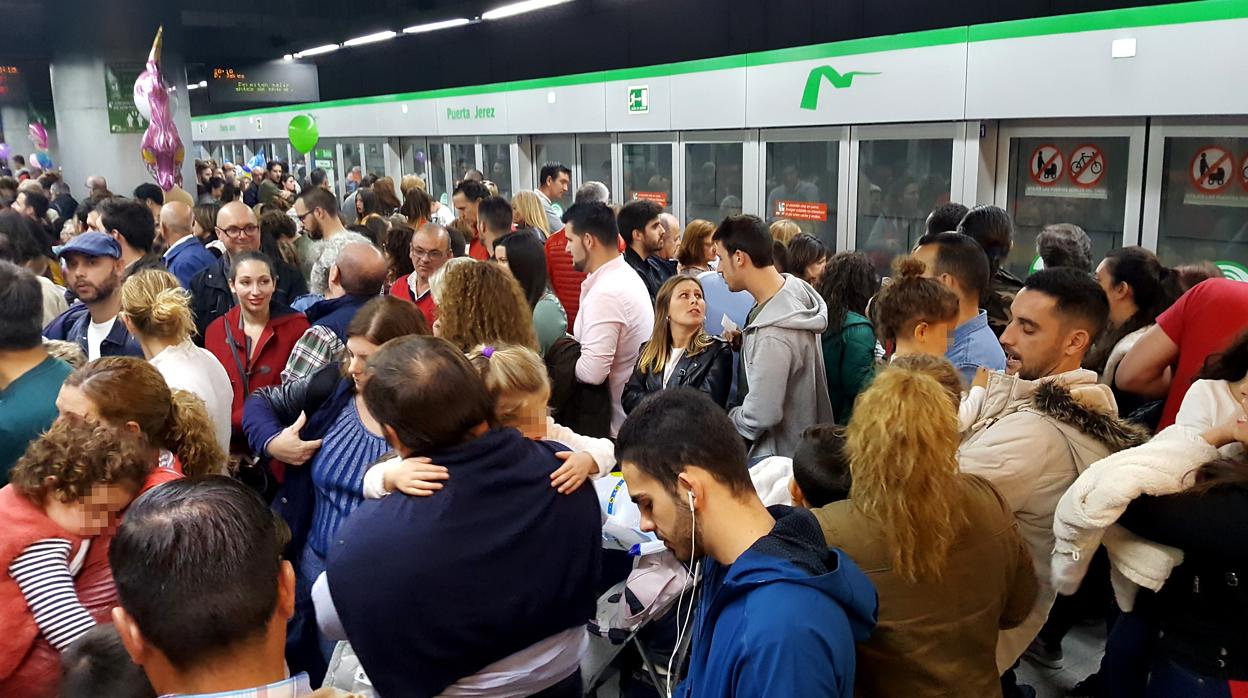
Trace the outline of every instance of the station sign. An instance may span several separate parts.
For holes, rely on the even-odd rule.
[[[212,67],[207,80],[209,99],[214,103],[295,103],[320,101],[318,73],[316,64],[280,60],[244,67],[220,65]]]

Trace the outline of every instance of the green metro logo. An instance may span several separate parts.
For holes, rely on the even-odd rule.
[[[800,109],[811,110],[817,109],[821,85],[825,79],[836,89],[846,89],[851,87],[855,76],[879,75],[879,72],[852,71],[842,74],[830,66],[818,66],[811,70],[805,84],[800,105]]]

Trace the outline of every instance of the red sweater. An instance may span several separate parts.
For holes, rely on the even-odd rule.
[[[247,338],[240,325],[241,308],[237,305],[211,323],[205,333],[205,346],[225,368],[233,390],[232,413],[231,421],[235,444],[242,440],[242,428],[243,404],[248,394],[260,388],[279,384],[282,372],[295,345],[310,325],[304,314],[274,303],[269,322],[261,335],[258,348],[252,357],[248,359]],[[235,360],[226,331],[226,322],[229,324],[238,358],[242,361],[242,366]],[[243,386],[244,371],[247,377],[247,392]]]
[[[564,231],[560,230],[547,238],[545,245],[547,271],[553,292],[559,300],[567,315],[568,328],[573,327],[578,310],[581,286],[587,275],[583,272],[577,272],[573,266],[572,257],[567,250],[567,238]]]
[[[437,308],[431,293],[427,292],[419,299],[414,299],[409,282],[409,275],[405,275],[398,278],[389,290],[389,294],[406,301],[414,303],[424,316],[431,333],[437,314]]]

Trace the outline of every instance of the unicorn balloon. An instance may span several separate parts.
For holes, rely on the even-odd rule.
[[[175,125],[168,92],[161,74],[159,64],[163,32],[163,27],[157,31],[144,71],[136,81],[134,89],[136,97],[145,94],[150,112],[150,121],[141,142],[141,157],[155,181],[165,192],[182,183],[181,167],[186,153]]]

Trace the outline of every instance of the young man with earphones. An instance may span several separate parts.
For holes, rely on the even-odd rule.
[[[684,565],[691,565],[697,599],[682,599],[677,608],[678,645],[691,633],[687,676],[673,692],[683,698],[821,696],[849,698],[854,692],[855,643],[866,640],[875,624],[878,604],[875,589],[854,563],[837,549],[829,549],[816,519],[809,511],[782,506],[765,507],[754,490],[747,467],[745,447],[731,421],[707,396],[690,389],[676,387],[648,398],[630,414],[619,432],[616,451],[631,497],[640,509],[642,530],[654,532]]]

